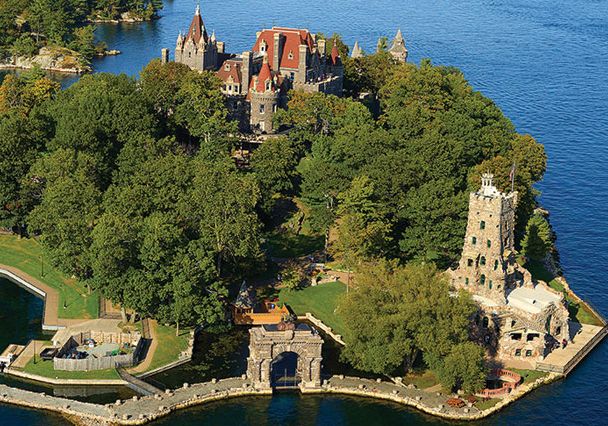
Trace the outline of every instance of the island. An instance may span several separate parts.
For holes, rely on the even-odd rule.
[[[307,29],[274,26],[255,33],[250,50],[233,54],[215,33],[208,32],[198,6],[186,34],[176,34],[175,52],[165,49],[141,71],[139,79],[109,74],[86,75],[65,91],[38,71],[6,77],[0,89],[0,275],[45,299],[43,328],[53,332],[51,339],[11,345],[0,356],[3,373],[55,383],[129,384],[139,395],[104,405],[76,401],[0,384],[0,401],[63,413],[77,423],[143,424],[185,407],[230,397],[267,395],[289,388],[308,394],[346,394],[394,401],[449,420],[475,420],[491,415],[539,386],[566,377],[608,332],[605,319],[571,290],[560,269],[555,234],[535,188],[548,167],[544,147],[530,135],[520,134],[495,104],[470,86],[460,70],[426,61],[410,64],[404,34],[380,38],[375,53],[364,53],[356,43],[351,50],[338,34],[315,34]],[[192,366],[182,382],[161,387],[151,374],[175,375],[177,365]]]
[[[157,18],[159,10],[163,7],[162,0],[144,0],[128,1],[124,0],[83,2],[72,0],[61,1],[41,0],[26,2],[18,0],[5,0],[0,6],[0,69],[29,69],[38,67],[46,71],[81,74],[91,71],[91,60],[96,56],[115,55],[121,53],[114,49],[108,50],[104,41],[96,42],[94,33],[95,29],[94,23],[107,22],[139,22]]]

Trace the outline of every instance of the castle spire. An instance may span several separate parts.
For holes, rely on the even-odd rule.
[[[408,54],[407,48],[405,46],[405,40],[400,29],[399,28],[394,38],[388,51],[394,58],[401,62],[406,62]]]
[[[358,41],[355,41],[355,43],[352,50],[351,57],[351,58],[356,59],[354,58],[359,58],[363,56],[363,53],[360,47],[359,46]]]
[[[332,65],[337,65],[340,58],[339,52],[337,47],[336,40],[334,40],[332,49],[331,54]]]
[[[195,16],[200,16],[200,0],[198,0],[197,3],[195,11]]]

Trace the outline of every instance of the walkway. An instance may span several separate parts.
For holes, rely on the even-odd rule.
[[[542,362],[537,362],[537,369],[542,371],[553,372],[564,374],[568,374],[608,333],[608,328],[585,324],[570,322],[570,329],[573,336],[571,342],[563,349],[561,348],[553,350]]]
[[[16,268],[6,265],[0,264],[0,275],[5,277],[39,297],[43,298],[44,302],[44,309],[43,322],[42,326],[43,330],[57,330],[72,325],[81,323],[87,319],[63,319],[58,317],[59,307],[59,294],[57,290]]]
[[[117,371],[120,377],[127,382],[129,387],[142,395],[147,396],[162,393],[162,391],[154,386],[128,373],[122,368],[117,368]]]

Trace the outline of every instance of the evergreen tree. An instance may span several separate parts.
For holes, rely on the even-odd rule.
[[[543,260],[550,250],[553,244],[552,237],[552,232],[549,224],[543,216],[539,214],[534,214],[527,223],[525,236],[521,243],[522,249],[522,254],[534,260]]]

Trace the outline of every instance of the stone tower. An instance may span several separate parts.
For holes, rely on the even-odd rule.
[[[396,34],[394,38],[388,51],[395,59],[399,61],[404,63],[407,61],[408,51],[405,46],[405,42],[404,38],[400,29],[399,29]]]
[[[267,55],[265,55],[263,61],[259,74],[253,77],[253,83],[250,89],[250,100],[251,104],[250,121],[251,128],[255,131],[266,133],[271,133],[273,130],[273,116],[279,106],[280,96],[280,89],[278,86],[274,75],[270,68]]]
[[[514,237],[515,217],[517,202],[517,192],[512,192],[507,194],[499,192],[493,184],[493,174],[485,173],[482,177],[481,190],[470,194],[468,221],[462,256],[458,268],[455,272],[453,283],[456,287],[465,288],[476,295],[484,297],[500,304],[506,304],[506,291],[512,281],[511,274],[515,260],[514,255]]]
[[[175,62],[186,64],[191,68],[199,71],[206,70],[215,70],[219,65],[218,55],[223,49],[223,43],[217,41],[214,34],[210,38],[207,32],[200,11],[200,7],[197,5],[194,16],[192,20],[187,34],[185,37],[180,33],[176,41]]]
[[[363,57],[363,52],[360,47],[357,40],[356,40],[351,53],[351,58],[353,58],[354,59]]]

